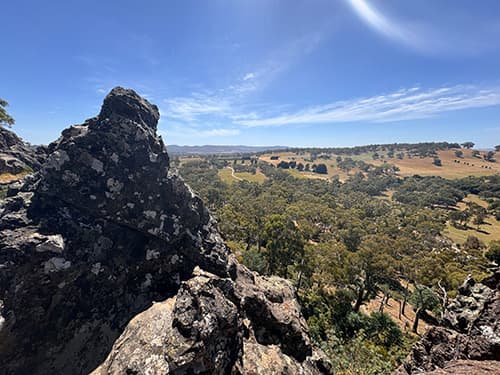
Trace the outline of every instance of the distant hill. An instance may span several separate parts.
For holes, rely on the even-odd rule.
[[[283,150],[289,148],[286,146],[255,146],[233,145],[213,145],[191,146],[168,145],[167,147],[169,154],[184,155],[199,155],[222,154],[254,153],[258,152],[278,150]]]

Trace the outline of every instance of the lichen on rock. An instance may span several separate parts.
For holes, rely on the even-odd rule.
[[[237,263],[219,234],[216,223],[201,200],[170,167],[168,155],[162,140],[156,133],[159,109],[130,90],[115,87],[106,98],[98,116],[63,131],[61,137],[48,147],[48,158],[39,171],[9,189],[6,200],[0,205],[0,298],[1,302],[0,367],[5,374],[62,374],[89,373],[95,369],[95,374],[241,373],[286,373],[307,374],[330,373],[329,367],[321,352],[313,347],[292,286],[283,279],[258,276]]]

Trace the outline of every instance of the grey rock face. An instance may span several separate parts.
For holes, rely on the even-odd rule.
[[[1,126],[0,127],[0,174],[3,173],[17,174],[29,170],[39,170],[46,156],[44,147],[33,147],[23,142],[17,135]]]
[[[428,330],[421,340],[414,347],[405,362],[395,374],[413,374],[424,373],[447,367],[450,361],[465,360],[471,360],[473,364],[478,361],[500,361],[500,272],[498,269],[494,276],[477,284],[473,279],[468,278],[460,288],[456,299],[448,305],[444,315],[444,323],[446,327],[434,327]],[[482,366],[477,364],[478,369]]]
[[[86,374],[99,366],[95,373],[256,373],[252,370],[273,357],[272,365],[306,374],[329,372],[321,356],[311,346],[306,326],[292,288],[285,280],[257,276],[234,261],[218,232],[215,222],[201,201],[170,168],[168,155],[161,138],[156,135],[158,109],[131,90],[116,88],[106,97],[99,116],[65,130],[60,138],[48,147],[49,156],[39,172],[10,187],[0,211],[0,374]]]

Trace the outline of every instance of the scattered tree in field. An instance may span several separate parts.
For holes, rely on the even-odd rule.
[[[454,211],[450,213],[449,217],[452,225],[458,228],[465,228],[467,225],[468,220],[469,220],[472,215],[471,211],[468,209],[460,211]]]
[[[8,102],[0,98],[0,125],[5,126],[11,127],[15,122],[14,118],[10,116],[7,112],[5,108],[8,106]]]
[[[498,265],[500,265],[500,240],[495,240],[497,241],[491,241],[488,249],[486,253],[485,254],[486,258],[493,262],[494,262]]]
[[[434,157],[433,162],[434,165],[438,166],[442,166],[442,162],[441,159],[437,158],[439,157]]]
[[[297,165],[297,167],[296,167],[298,171],[302,171],[304,170],[304,166],[303,164],[299,162]]]
[[[487,152],[484,156],[484,160],[491,162],[495,162],[496,161],[494,157],[495,157],[495,153],[494,151],[491,151]]]
[[[465,142],[461,144],[464,148],[469,149],[473,148],[475,144],[473,142],[467,141],[469,142]]]
[[[478,250],[483,249],[485,248],[485,244],[479,239],[475,236],[468,236],[466,240],[463,245],[463,248],[467,250]]]
[[[496,152],[500,152],[500,145],[496,145],[495,148],[495,150]]]
[[[472,152],[472,156],[475,157],[476,157],[480,158],[480,152],[477,150],[473,150]]]
[[[321,163],[321,164],[316,165],[314,169],[313,167],[313,172],[320,174],[327,174],[327,166],[325,164]]]
[[[455,156],[459,158],[463,158],[463,151],[459,150],[456,150],[455,152]]]
[[[278,168],[287,169],[291,168],[290,167],[290,166],[289,162],[284,161],[280,161],[277,165]]]

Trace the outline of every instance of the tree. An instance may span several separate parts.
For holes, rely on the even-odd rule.
[[[494,151],[491,151],[487,152],[484,156],[484,160],[491,162],[495,162],[496,161],[494,157],[495,156],[495,152]]]
[[[434,157],[433,164],[437,166],[442,166],[441,158],[440,160],[438,157]]]
[[[465,210],[452,211],[449,216],[452,225],[459,228],[465,228],[467,225],[468,220],[469,220],[472,215],[471,211],[469,209],[465,209]]]
[[[304,166],[303,164],[299,162],[297,165],[297,169],[298,171],[302,171],[304,170]]]
[[[288,275],[288,266],[294,263],[303,253],[304,249],[304,245],[302,237],[299,231],[292,220],[285,216],[275,214],[268,217],[264,226],[262,238],[266,248],[269,268],[269,273],[281,276],[287,279]]]
[[[486,258],[491,261],[497,263],[495,264],[500,265],[500,240],[494,240],[496,241],[491,241],[488,249],[486,253],[485,254]]]
[[[496,145],[495,148],[495,150],[496,152],[500,152],[500,145]]]
[[[15,122],[14,118],[10,116],[7,112],[5,108],[8,106],[8,102],[0,98],[0,125],[5,126],[11,127]]]
[[[480,152],[477,150],[473,150],[472,152],[472,156],[475,157],[480,157]]]
[[[463,151],[459,150],[456,150],[455,152],[455,156],[459,158],[462,158],[464,154],[463,155]]]
[[[469,149],[473,148],[475,144],[473,142],[467,141],[469,142],[465,142],[461,144],[464,148]]]
[[[288,162],[284,161],[280,161],[277,165],[278,168],[287,169],[291,168],[290,167],[290,164]]]
[[[316,165],[316,168],[312,170],[316,173],[321,174],[327,174],[327,166],[324,164],[323,163]]]
[[[410,301],[414,307],[415,311],[415,318],[412,329],[413,333],[417,333],[418,326],[419,320],[423,312],[427,310],[432,310],[437,308],[440,304],[439,300],[435,293],[431,289],[421,285],[415,284],[415,290],[410,297]]]

